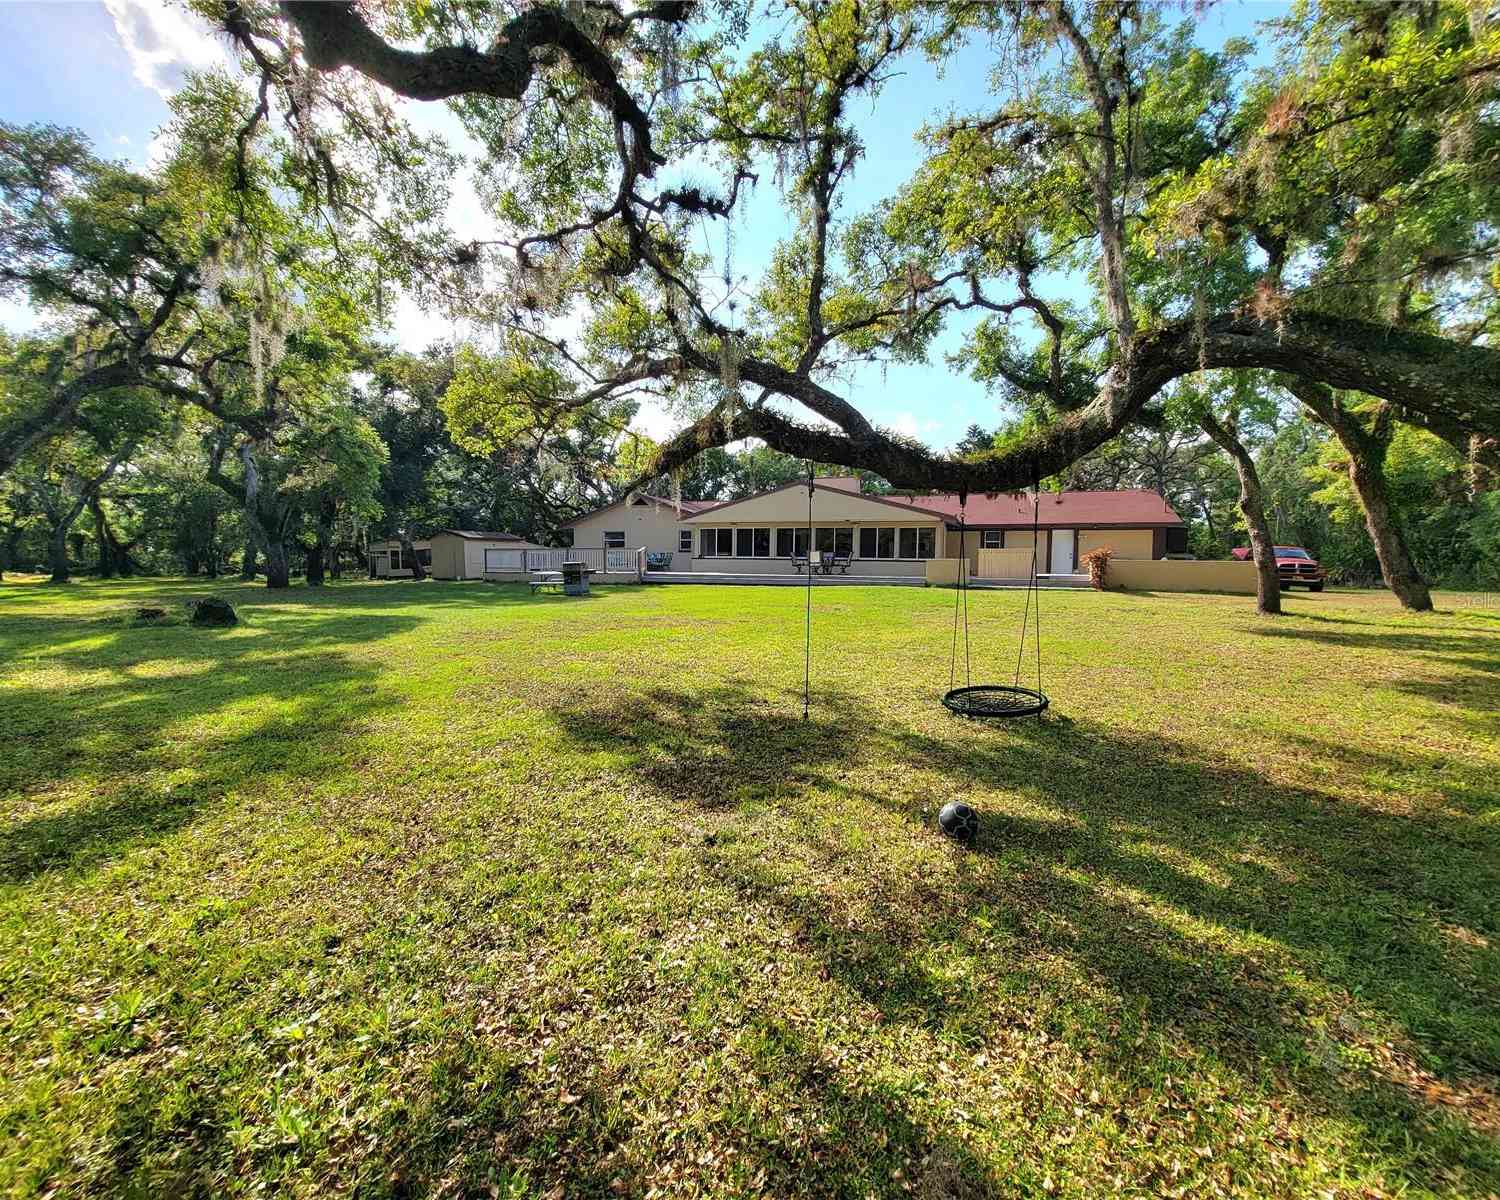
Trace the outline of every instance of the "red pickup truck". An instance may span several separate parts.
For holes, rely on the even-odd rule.
[[[1322,592],[1326,578],[1326,573],[1317,560],[1304,548],[1292,546],[1274,546],[1276,562],[1281,587],[1284,591],[1294,585],[1302,585],[1314,592]],[[1239,547],[1231,551],[1232,557],[1244,561],[1252,558],[1252,550],[1247,547]]]

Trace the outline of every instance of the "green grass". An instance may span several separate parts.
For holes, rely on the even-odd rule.
[[[711,1196],[1479,1196],[1500,1191],[1500,615],[1483,597],[1440,596],[1438,614],[1410,618],[1379,593],[1294,594],[1284,620],[1256,620],[1247,598],[1059,593],[1043,597],[1049,718],[993,728],[952,719],[936,700],[947,684],[952,592],[829,588],[815,594],[813,714],[801,720],[802,592],[787,588],[608,588],[582,601],[474,584],[351,584],[281,593],[223,586],[247,620],[231,631],[131,624],[136,604],[202,595],[204,583],[138,582],[53,587],[11,580],[0,588],[0,1186],[11,1195]],[[973,594],[977,677],[1008,676],[1022,596]],[[976,803],[986,822],[978,848],[964,852],[934,835],[934,811],[953,797]]]

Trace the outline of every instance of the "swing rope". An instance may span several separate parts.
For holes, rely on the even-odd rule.
[[[1039,472],[1033,491],[1033,514],[1030,568],[1015,670],[1012,685],[984,684],[974,685],[971,678],[970,637],[967,600],[968,552],[966,537],[966,491],[961,491],[959,513],[960,551],[958,562],[959,577],[955,597],[953,642],[950,654],[950,688],[943,698],[944,705],[957,715],[986,718],[1005,718],[1041,714],[1050,704],[1042,688],[1039,571]],[[1033,624],[1034,617],[1037,684],[1035,689],[1022,686],[1020,680],[1028,634]],[[960,620],[962,624],[965,655],[965,685],[956,687],[956,661]]]
[[[1039,478],[1034,485],[1033,498],[1032,550],[1029,576],[1021,635],[1013,681],[1013,686],[1019,687],[1024,654],[1033,605],[1033,595],[1035,595],[1035,648],[1037,667],[1037,691],[1042,691],[1042,681],[1040,651],[1040,601],[1038,577],[1039,529]]]
[[[967,491],[960,491],[959,530],[960,534],[959,575],[958,585],[955,591],[955,605],[952,647],[950,653],[950,691],[956,687],[956,661],[961,611],[966,665],[965,686],[971,685],[968,612],[967,605],[967,551],[965,515]]]

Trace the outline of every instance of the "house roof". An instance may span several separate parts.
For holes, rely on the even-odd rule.
[[[1072,527],[1166,527],[1183,525],[1182,519],[1158,493],[1147,490],[1122,490],[1118,491],[1066,491],[1058,493],[1042,493],[1037,513],[1037,523],[1041,528]],[[1031,526],[1033,517],[1031,495],[1001,493],[994,495],[970,495],[964,508],[965,523],[971,527],[997,526],[1010,528]],[[910,497],[907,502],[912,506],[939,512],[954,523],[959,519],[960,501],[956,494]]]
[[[641,505],[650,504],[675,508],[679,514],[693,514],[707,508],[716,506],[719,502],[710,500],[683,500],[674,502],[670,497],[664,497],[646,493],[636,493],[597,509],[582,514],[562,524],[560,528],[567,528],[579,522],[631,501]]]
[[[509,532],[499,531],[481,531],[450,529],[439,529],[433,536],[449,535],[471,540],[520,542],[527,541],[524,537]]]
[[[1180,526],[1183,521],[1159,494],[1148,490],[1126,490],[1118,491],[1070,491],[1042,494],[1036,520],[1040,528],[1097,527],[1134,528]],[[970,495],[964,510],[965,523],[972,528],[995,527],[1016,528],[1031,527],[1033,517],[1030,493],[999,495]],[[914,515],[939,517],[956,526],[961,503],[957,494],[904,497],[875,495],[816,485],[814,490],[858,497],[862,501],[889,506]],[[707,516],[791,488],[806,488],[806,481],[796,481],[737,500],[700,507],[694,517]]]

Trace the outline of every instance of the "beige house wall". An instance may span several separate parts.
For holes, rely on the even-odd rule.
[[[1003,539],[1003,558],[993,558],[989,567],[984,566],[980,558],[984,530],[966,530],[964,544],[968,554],[961,550],[958,530],[947,531],[944,553],[949,557],[968,557],[972,574],[979,577],[1010,578],[1029,575],[1030,555],[1026,554],[1026,569],[1016,576],[1006,564],[1013,550],[1031,550],[1033,539],[1031,530],[1005,529]],[[1098,529],[1078,528],[1075,558],[1102,544],[1114,547],[1117,558],[1152,560],[1155,540],[1153,529]],[[1039,533],[1040,542],[1038,564],[1039,572],[1048,573],[1051,568],[1051,531],[1043,528]],[[993,572],[1004,569],[1005,573],[997,575]]]
[[[961,570],[966,565],[962,558],[954,557],[946,557],[926,561],[926,581],[931,586],[956,586],[959,581]],[[967,578],[969,573],[963,572]]]
[[[683,552],[679,545],[679,530],[690,529],[684,512],[682,518],[671,504],[640,503],[621,503],[572,523],[573,545],[578,548],[601,549],[605,547],[604,534],[608,531],[624,532],[625,548],[633,551],[643,546],[649,551],[673,553],[672,570],[692,570],[692,554]]]
[[[689,521],[695,531],[693,570],[788,575],[796,573],[790,559],[775,557],[776,529],[808,527],[808,492],[805,486],[792,486],[694,516]],[[928,559],[860,558],[859,532],[862,528],[933,529],[935,554],[943,554],[942,518],[935,514],[928,518],[897,506],[861,496],[856,491],[858,479],[818,480],[812,499],[812,527],[848,528],[851,532],[853,558],[845,574],[854,577],[923,577]],[[701,556],[702,529],[770,529],[772,556]]]
[[[819,483],[812,497],[812,524],[817,525],[834,525],[842,523],[936,525],[943,519],[935,514],[928,519],[899,506]],[[727,506],[720,510],[700,513],[691,518],[692,523],[699,525],[791,526],[808,524],[808,492],[806,487],[793,485]]]
[[[1152,529],[1081,529],[1078,535],[1078,557],[1092,550],[1107,546],[1113,550],[1115,558],[1152,560],[1154,555],[1154,539]]]
[[[1107,587],[1159,591],[1205,591],[1256,594],[1256,567],[1252,561],[1116,559],[1108,564],[1106,578]]]

